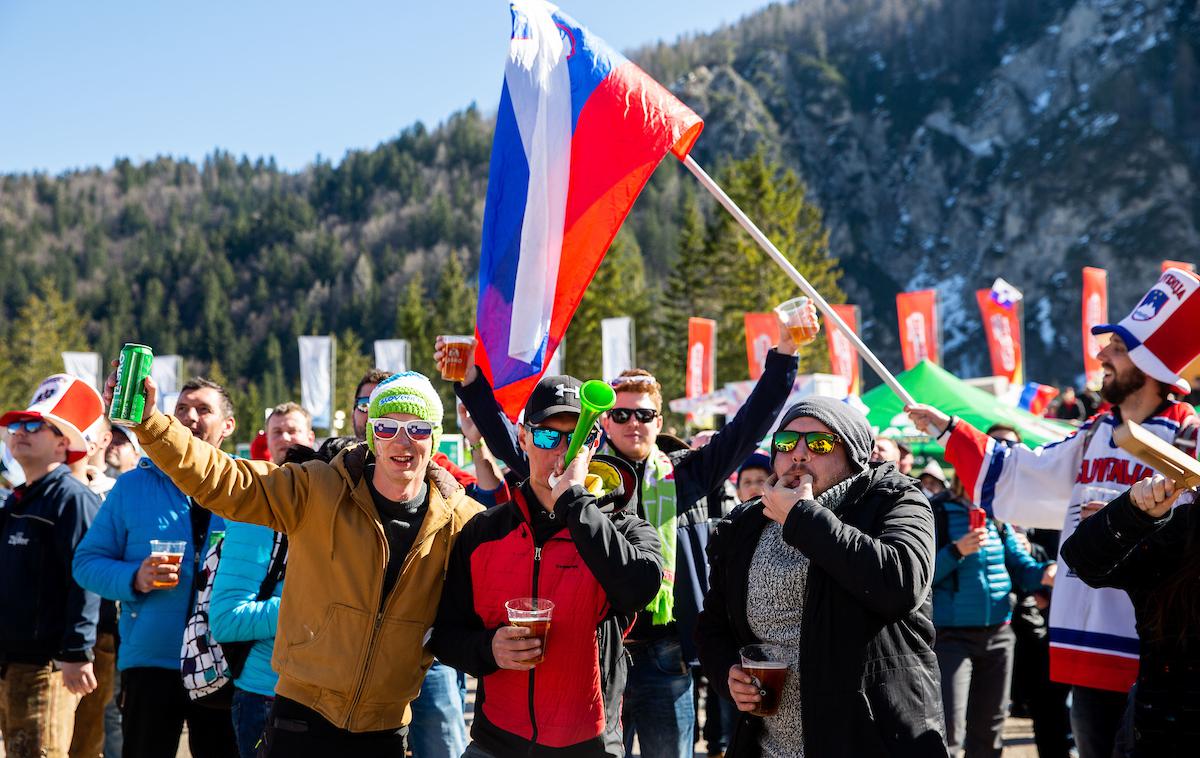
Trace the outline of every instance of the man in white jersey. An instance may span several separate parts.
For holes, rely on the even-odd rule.
[[[1064,440],[1037,449],[997,443],[966,422],[922,404],[906,408],[914,423],[946,445],[946,455],[975,501],[996,518],[1029,528],[1061,529],[1060,545],[1084,519],[1104,504],[1096,501],[1097,486],[1117,493],[1155,472],[1112,442],[1113,429],[1124,420],[1136,421],[1161,438],[1194,454],[1198,419],[1192,406],[1170,400],[1181,370],[1200,354],[1200,278],[1175,268],[1166,270],[1129,316],[1118,323],[1095,326],[1094,334],[1111,333],[1111,340],[1098,355],[1105,373],[1101,395],[1113,407],[1092,417]],[[1138,664],[1138,644],[1132,604],[1123,590],[1090,588],[1071,572],[1059,572],[1053,594],[1050,623],[1051,679],[1072,685],[1071,723],[1081,758],[1111,758]]]

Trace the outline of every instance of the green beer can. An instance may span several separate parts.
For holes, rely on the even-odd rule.
[[[117,383],[113,393],[113,398],[109,413],[109,419],[114,423],[127,426],[140,424],[144,413],[146,396],[143,381],[150,376],[153,357],[152,349],[147,346],[133,343],[126,343],[120,352],[117,373]]]

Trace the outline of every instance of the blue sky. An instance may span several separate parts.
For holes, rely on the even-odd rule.
[[[283,168],[298,169],[319,155],[337,160],[349,149],[375,146],[417,120],[433,125],[473,101],[489,112],[497,103],[509,30],[507,0],[464,0],[460,2],[259,0],[205,2],[6,0],[0,3],[0,173],[40,170],[55,173],[76,167],[109,166],[117,156],[142,161],[163,153],[197,159],[217,147],[252,157],[274,155]],[[716,27],[766,5],[766,0],[564,0],[560,6],[619,50]]]

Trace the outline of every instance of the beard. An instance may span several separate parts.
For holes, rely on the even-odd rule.
[[[832,487],[851,477],[855,472],[847,462],[843,463],[836,471],[826,475],[819,475],[811,469],[803,464],[796,464],[790,467],[780,475],[780,483],[789,488],[796,488],[801,477],[807,474],[813,478],[813,497],[819,496]]]
[[[1114,367],[1112,377],[1103,383],[1100,393],[1102,398],[1113,405],[1119,405],[1131,395],[1143,387],[1147,378],[1146,374],[1135,367],[1130,367],[1122,372],[1117,372]]]

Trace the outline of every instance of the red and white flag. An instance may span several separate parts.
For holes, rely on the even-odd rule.
[[[1103,374],[1100,362],[1097,356],[1102,347],[1097,336],[1092,333],[1092,328],[1108,322],[1107,272],[1102,268],[1084,267],[1082,271],[1083,275],[1082,300],[1082,324],[1083,358],[1086,385],[1089,389],[1098,390],[1102,382]]]
[[[828,327],[826,331],[832,374],[844,377],[847,381],[849,394],[860,395],[861,384],[859,355],[848,337],[838,327]],[[855,305],[838,305],[831,306],[840,318],[857,334],[860,308]]]
[[[911,369],[923,360],[929,360],[936,364],[940,364],[940,327],[937,317],[937,290],[924,290],[897,294],[896,301],[901,345],[905,370]]]

